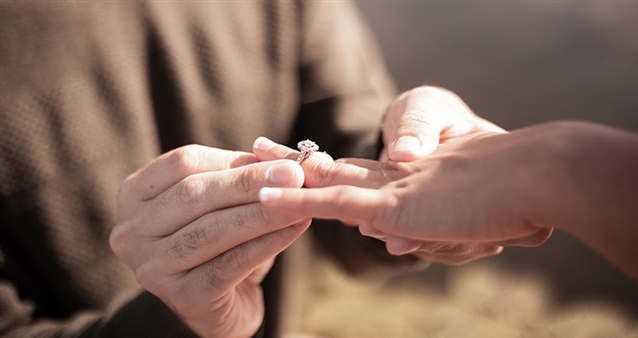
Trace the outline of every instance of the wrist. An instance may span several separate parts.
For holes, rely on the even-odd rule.
[[[579,209],[578,196],[574,196],[577,186],[573,176],[573,172],[578,163],[574,158],[575,146],[577,142],[577,132],[570,126],[571,122],[552,122],[518,130],[511,134],[521,134],[520,140],[526,143],[522,150],[523,158],[519,165],[523,173],[519,179],[524,197],[523,201],[526,214],[533,224],[540,227],[547,226],[554,226],[563,230],[570,231],[569,227],[573,224],[574,211]],[[587,215],[582,215],[585,219]]]
[[[609,223],[617,212],[609,209],[626,203],[631,198],[619,198],[619,193],[625,190],[622,182],[629,174],[631,165],[622,159],[627,153],[623,142],[617,142],[620,137],[617,130],[586,122],[552,122],[529,128],[533,133],[532,140],[539,151],[531,153],[538,155],[530,166],[536,171],[532,174],[539,179],[528,179],[535,184],[531,189],[537,192],[536,197],[539,213],[546,222],[579,237],[586,233],[591,236],[596,228],[596,224]],[[610,198],[614,199],[616,203],[611,203]]]

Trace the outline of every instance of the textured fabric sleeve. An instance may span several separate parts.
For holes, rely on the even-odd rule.
[[[381,54],[371,34],[353,4],[344,1],[334,2],[307,2],[302,5],[303,33],[301,56],[302,66],[300,73],[302,89],[302,104],[291,142],[292,147],[298,140],[309,139],[316,141],[322,149],[335,158],[346,157],[360,157],[375,158],[379,155],[380,127],[383,114],[395,95],[395,88],[388,74]],[[398,257],[387,254],[383,242],[360,235],[357,229],[346,227],[338,223],[315,220],[312,229],[321,249],[340,262],[348,272],[363,275],[379,276],[398,269],[413,269],[423,263],[411,256]]]
[[[347,156],[370,157],[376,156],[375,152],[381,116],[395,95],[394,86],[386,70],[383,59],[370,33],[352,3],[341,2],[302,2],[302,32],[300,81],[301,85],[301,106],[291,143],[296,144],[297,140],[309,138],[315,141],[326,151],[336,158]]]
[[[76,313],[73,317],[62,320],[56,320],[51,318],[39,319],[34,312],[34,306],[30,302],[19,299],[15,289],[3,279],[0,283],[0,337],[109,337],[164,337],[168,338],[181,337],[196,337],[158,298],[147,292],[143,292],[124,305],[112,311],[101,312],[88,310]]]

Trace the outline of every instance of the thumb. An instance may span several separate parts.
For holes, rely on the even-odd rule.
[[[445,125],[444,117],[445,113],[442,103],[445,99],[445,91],[431,87],[419,87],[404,93],[391,105],[383,125],[384,140],[388,150],[389,158],[394,161],[401,162],[409,162],[430,154],[438,147],[441,132]]]
[[[401,162],[410,162],[431,154],[437,148],[439,141],[440,128],[425,119],[425,114],[418,110],[411,110],[402,114],[398,120],[395,131],[388,149],[389,158],[394,161]]]

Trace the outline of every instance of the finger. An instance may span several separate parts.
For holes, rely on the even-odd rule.
[[[238,168],[192,175],[174,185],[152,200],[144,204],[140,212],[141,216],[133,220],[144,236],[165,236],[174,232],[205,214],[217,210],[257,202],[259,189],[266,186],[301,187],[303,180],[303,172],[299,165],[289,160],[256,163]]]
[[[147,166],[133,174],[124,182],[120,196],[135,196],[135,199],[144,201],[149,200],[157,196],[165,190],[190,175],[211,171],[216,171],[239,167],[248,164],[258,162],[253,154],[242,152],[224,150],[197,145],[189,145],[171,151],[160,156]]]
[[[260,161],[267,161],[285,158],[296,160],[300,152],[281,144],[279,144],[265,137],[262,136],[257,138],[253,144],[253,152]],[[324,152],[322,152],[320,148],[319,150],[310,154],[310,156],[316,155],[321,157],[324,160],[328,161],[333,160],[331,156]]]
[[[341,159],[335,162],[326,153],[314,152],[301,163],[305,174],[305,186],[314,188],[338,185],[349,185],[372,188],[381,186],[393,179],[397,177],[398,173],[386,164],[376,161],[361,159]],[[260,137],[254,142],[253,151],[259,160],[266,161],[283,158],[296,159],[299,152],[280,144],[278,144],[264,137]]]
[[[344,225],[354,227],[352,226],[357,226],[359,225],[359,221],[353,220],[341,220],[342,223],[344,223]]]
[[[389,144],[388,155],[389,159],[399,162],[410,162],[431,154],[437,147],[439,143],[440,128],[426,120],[422,111],[413,109],[402,114],[395,131],[391,132],[392,136],[388,137],[393,141]]]
[[[388,145],[389,159],[396,161],[412,161],[432,153],[439,144],[439,135],[446,125],[444,118],[450,118],[449,114],[441,104],[443,95],[447,95],[443,90],[431,87],[420,87],[409,91],[400,96],[390,107],[383,128],[385,145]]]
[[[467,120],[480,121],[467,105],[454,93],[446,89],[428,86],[424,86],[409,91],[401,95],[390,108],[383,126],[384,138],[384,143],[389,146],[389,156],[392,161],[412,161],[432,153],[439,145],[441,136],[447,129]],[[485,120],[486,127],[501,129]]]
[[[258,285],[263,282],[264,279],[274,264],[275,260],[275,257],[272,257],[265,263],[261,265],[256,269],[252,271],[250,275],[246,277],[246,281],[254,285]]]
[[[422,245],[422,241],[399,237],[393,236],[389,236],[385,238],[387,252],[393,255],[403,255],[411,253],[420,249]]]
[[[186,280],[181,282],[181,286],[186,291],[194,303],[214,299],[224,294],[248,277],[251,273],[270,260],[289,246],[308,228],[311,220],[307,219],[299,223],[254,239],[234,248],[191,270],[186,276]]]
[[[432,261],[454,266],[464,264],[486,257],[497,255],[501,253],[504,247],[487,244],[466,246],[466,244],[444,244],[438,243],[438,249],[433,249],[434,247],[427,248],[424,244],[421,249],[410,253],[424,260]]]
[[[388,149],[386,146],[384,146],[379,156],[378,161],[383,163],[388,162],[389,158]]]
[[[383,214],[386,213],[397,205],[396,198],[389,194],[384,193],[376,189],[368,189],[349,186],[337,186],[323,188],[301,189],[262,188],[259,195],[261,203],[274,210],[298,215],[306,217],[311,217],[355,221],[362,221],[373,223],[377,220],[381,219]]]
[[[361,222],[358,228],[360,233],[364,236],[371,237],[382,240],[386,239],[388,236],[386,233],[376,228],[369,222]]]
[[[521,237],[513,239],[499,241],[493,242],[490,244],[501,246],[509,246],[532,247],[536,247],[546,242],[551,236],[553,231],[553,227],[546,227],[538,230],[531,234]]]
[[[156,257],[165,257],[162,263],[171,274],[190,269],[207,261],[241,244],[301,221],[301,217],[287,214],[277,213],[267,208],[262,203],[252,203],[245,205],[221,210],[207,214],[174,233],[160,240],[154,251]]]

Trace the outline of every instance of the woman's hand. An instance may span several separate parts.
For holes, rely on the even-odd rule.
[[[450,264],[460,264],[482,257],[498,254],[504,246],[536,246],[541,244],[552,234],[552,225],[534,212],[542,202],[535,192],[552,183],[550,171],[546,181],[533,180],[538,163],[543,163],[543,150],[535,148],[536,137],[530,137],[530,131],[507,133],[475,133],[441,145],[431,156],[408,163],[389,162],[385,163],[359,159],[344,159],[333,162],[323,156],[313,155],[303,162],[307,189],[288,189],[264,188],[260,195],[262,203],[271,209],[304,217],[339,219],[348,224],[359,224],[360,233],[385,241],[388,252],[395,254],[411,253],[424,259]],[[254,150],[258,158],[277,157],[293,157],[296,152],[279,144],[268,149]]]

